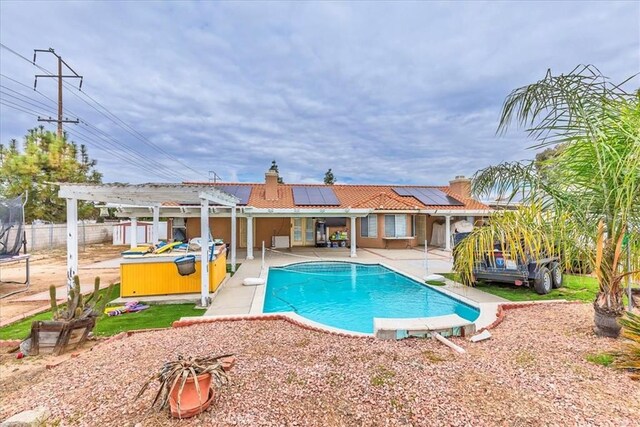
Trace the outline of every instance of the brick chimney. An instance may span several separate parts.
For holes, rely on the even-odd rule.
[[[265,200],[278,200],[278,181],[279,175],[277,171],[273,170],[268,170],[265,174]]]
[[[463,175],[459,175],[449,182],[449,187],[452,192],[461,196],[466,197],[471,197],[471,179],[467,178]]]

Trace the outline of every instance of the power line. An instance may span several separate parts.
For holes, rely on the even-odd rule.
[[[134,157],[138,157],[147,165],[151,162],[153,162],[151,171],[156,175],[159,171],[164,174],[163,179],[168,176],[175,177],[175,170],[157,161],[148,159],[148,156],[144,153],[139,152],[126,145],[94,125],[84,120],[79,120],[83,125],[87,127],[87,132],[102,139],[108,139],[111,146],[118,145],[125,151],[129,152]],[[21,99],[16,98],[17,100],[28,104],[39,109],[45,107],[50,113],[52,107],[41,103],[33,98],[13,90],[14,89],[6,88],[27,99],[40,104],[41,105],[35,105]],[[34,113],[38,111],[29,110]],[[14,97],[10,94],[6,94],[8,95]],[[14,103],[13,103],[13,105],[19,105]],[[4,85],[0,85],[1,88]]]
[[[52,107],[36,100],[30,97],[24,95],[5,86],[0,83],[0,88],[13,92],[15,95],[2,90],[0,90],[0,93],[28,104],[33,106],[37,108],[43,108],[49,110],[47,111],[52,111]],[[27,98],[25,100],[21,98]]]
[[[27,108],[20,106],[19,105],[3,99],[0,99],[0,104],[4,105],[10,108],[27,113],[28,114],[35,115],[36,117],[40,114],[39,113]]]
[[[133,159],[116,151],[110,150],[103,147],[94,139],[90,136],[78,131],[75,129],[72,131],[68,129],[64,132],[80,137],[80,139],[89,143],[96,148],[109,154],[125,162],[130,164],[138,169],[141,169],[152,175],[158,176],[165,180],[172,181],[176,179],[174,171],[165,166],[158,163],[161,167],[167,169],[155,169],[143,163],[138,163]],[[38,117],[43,113],[41,110],[35,110],[5,99],[0,99],[0,104],[13,109]],[[115,140],[117,145],[97,135],[103,141],[109,146],[118,150],[117,144],[125,151],[130,150],[127,146]],[[141,157],[142,162],[147,160]]]
[[[156,170],[142,163],[137,162],[128,156],[117,151],[117,147],[106,141],[103,142],[116,150],[106,148],[101,146],[100,143],[90,136],[80,131],[76,128],[72,130],[66,130],[69,134],[73,135],[74,139],[78,139],[92,145],[100,150],[105,152],[114,157],[130,165],[139,170],[141,170],[151,175],[154,175],[168,181],[174,181],[177,176],[168,174],[167,172]]]
[[[141,141],[169,157],[173,161],[180,164],[195,173],[199,178],[202,174],[166,151],[143,135],[121,119],[84,91],[80,91],[80,93],[88,98],[103,109],[110,115],[114,117],[110,119],[117,124],[116,120],[122,124],[121,126],[135,137]]]
[[[84,91],[78,91],[84,96],[100,107],[102,111],[84,99],[74,91],[69,92],[75,96],[96,111],[111,121],[142,142],[168,157],[171,161],[180,164],[185,168],[193,172],[200,178],[202,174],[190,166],[161,148],[131,126],[99,102]],[[46,73],[50,76],[55,76],[52,72],[30,60],[16,51],[1,43],[0,47],[4,48],[15,55]],[[74,87],[63,81],[62,84],[74,89]]]
[[[0,103],[1,102],[6,106],[11,108],[18,107],[19,107],[24,110],[28,110],[28,113],[38,115],[43,113],[39,112],[32,109],[5,99],[0,99]]]
[[[32,90],[39,94],[43,97],[45,98],[55,105],[56,105],[56,101],[49,97],[44,94],[36,89],[36,90],[25,84],[8,76],[4,74],[0,73],[0,77],[4,78],[11,81],[32,91]]]
[[[87,127],[85,130],[94,136],[99,138],[107,143],[111,145],[115,144],[125,151],[129,152],[135,157],[139,156],[143,164],[156,173],[159,172],[174,177],[176,176],[175,170],[157,161],[149,159],[140,153],[134,150],[125,144],[119,141],[95,126],[81,120],[80,123]],[[152,161],[154,168],[147,165]]]

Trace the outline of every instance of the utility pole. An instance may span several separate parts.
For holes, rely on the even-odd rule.
[[[83,77],[79,75],[64,61],[60,55],[56,54],[53,48],[47,49],[34,49],[33,65],[36,65],[36,56],[38,52],[50,53],[57,57],[58,63],[58,75],[35,75],[34,90],[36,90],[38,79],[38,77],[47,78],[58,78],[58,115],[57,119],[49,118],[44,118],[38,117],[38,121],[47,122],[57,122],[57,134],[60,139],[63,135],[63,123],[79,123],[79,120],[72,120],[63,117],[63,78],[76,78],[80,79],[79,86],[79,90],[81,90],[82,86]],[[63,65],[74,74],[64,75],[62,73]]]
[[[221,180],[220,176],[218,176],[216,172],[212,170],[210,170],[209,173],[209,183],[217,184],[217,181]]]

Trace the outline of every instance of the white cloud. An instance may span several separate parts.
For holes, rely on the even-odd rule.
[[[501,104],[508,91],[542,77],[548,68],[564,73],[581,63],[593,63],[617,82],[640,70],[640,4],[631,2],[585,3],[329,3],[97,3],[24,3],[0,2],[0,35],[3,43],[30,58],[33,48],[54,47],[85,79],[84,90],[180,162],[170,160],[66,91],[65,107],[97,126],[139,154],[135,155],[94,138],[89,146],[107,180],[158,181],[134,164],[172,170],[177,178],[206,179],[211,169],[227,180],[259,181],[275,157],[287,182],[319,182],[330,166],[341,182],[384,182],[445,184],[453,175],[466,174],[500,161],[531,157],[525,133],[513,131],[503,138],[494,136]],[[19,136],[36,123],[35,118],[2,106],[0,125],[2,143]],[[0,63],[1,72],[31,86],[36,68],[2,49]],[[55,82],[41,82],[38,88],[55,98]],[[2,78],[2,84],[25,91],[26,96],[39,96]],[[113,151],[132,157],[132,165],[115,158]],[[55,63],[44,55],[38,61],[53,70]],[[198,177],[182,163],[202,172]]]

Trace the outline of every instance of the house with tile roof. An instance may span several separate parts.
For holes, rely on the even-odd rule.
[[[77,206],[79,200],[100,203],[105,207],[115,208],[119,217],[130,218],[130,230],[137,230],[137,219],[152,217],[152,243],[159,243],[160,218],[166,218],[169,239],[184,241],[210,234],[214,241],[219,239],[228,244],[231,269],[235,267],[238,247],[246,249],[246,259],[254,259],[254,250],[262,246],[287,249],[308,246],[349,248],[349,256],[357,257],[357,248],[413,248],[423,245],[438,245],[451,250],[452,228],[478,222],[491,213],[490,207],[470,197],[471,180],[458,176],[447,186],[285,184],[279,179],[278,170],[271,169],[266,172],[264,183],[209,183],[85,184],[59,183],[58,196],[67,200],[67,270],[69,279],[78,273],[78,243]],[[174,257],[157,253],[147,257],[148,247],[140,253],[135,232],[130,232],[131,258],[121,265],[121,295],[125,286],[132,295],[149,295],[200,291],[202,306],[208,305],[210,295],[223,279],[227,250],[215,244],[216,251],[208,251],[209,245],[200,245],[200,265],[208,261],[208,267],[200,270],[200,281],[193,275],[196,270],[184,274],[173,267]],[[133,269],[126,275],[123,269],[125,264]],[[191,267],[195,268],[196,260],[190,258]],[[173,285],[176,280],[182,284],[177,288]]]
[[[435,243],[447,250],[451,248],[450,238],[432,239],[435,229],[444,230],[444,237],[453,234],[452,224],[462,219],[475,223],[490,214],[491,208],[471,197],[469,179],[459,176],[449,182],[449,186],[312,184],[281,184],[277,170],[270,169],[265,174],[265,181],[261,183],[189,182],[184,186],[211,186],[238,198],[235,228],[227,208],[210,206],[209,225],[212,237],[229,242],[236,241],[239,248],[247,248],[247,257],[252,258],[254,248],[260,248],[263,241],[267,247],[288,248],[307,246],[350,246],[354,257],[356,247],[369,248],[410,248]],[[201,236],[199,205],[190,206],[163,202],[160,215],[168,219],[170,236],[189,239]],[[119,216],[145,216],[132,207],[121,207]]]

